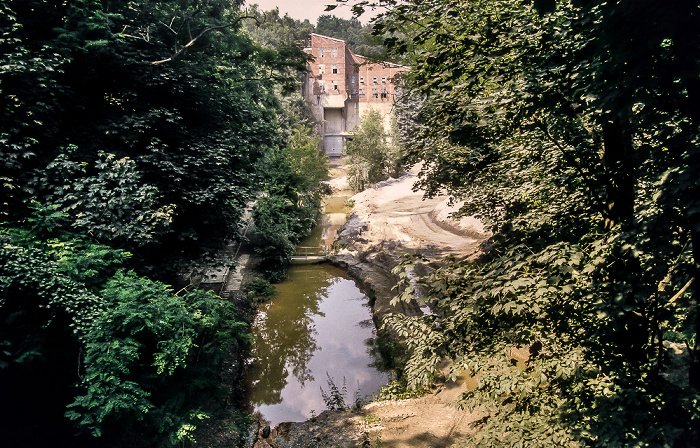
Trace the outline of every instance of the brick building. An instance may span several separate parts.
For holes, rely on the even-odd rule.
[[[360,56],[353,53],[342,40],[316,34],[311,34],[311,47],[304,49],[315,58],[309,65],[310,72],[302,92],[310,106],[318,124],[318,130],[323,139],[325,153],[330,156],[342,155],[345,141],[359,124],[364,113],[371,108],[379,111],[384,118],[385,129],[389,130],[395,92],[394,77],[408,67],[387,63],[373,63]]]

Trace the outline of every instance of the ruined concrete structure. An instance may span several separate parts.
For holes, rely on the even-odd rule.
[[[397,74],[408,68],[390,63],[374,63],[352,52],[342,40],[316,34],[311,34],[311,47],[304,49],[315,58],[309,65],[310,72],[303,89],[303,94],[310,106],[318,124],[318,130],[323,139],[324,152],[329,156],[338,156],[343,154],[345,142],[360,122],[365,112],[371,108],[379,111],[384,119],[384,126],[387,131],[390,126],[395,90],[394,79]]]

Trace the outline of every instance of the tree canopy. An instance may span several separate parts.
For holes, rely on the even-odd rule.
[[[219,247],[221,241],[237,237],[241,211],[255,190],[254,165],[267,148],[283,143],[275,131],[275,86],[284,83],[295,85],[296,69],[304,70],[305,56],[298,48],[295,56],[262,49],[235,32],[243,17],[228,1],[212,1],[173,3],[154,1],[130,2],[77,2],[54,7],[45,2],[3,2],[6,35],[2,42],[5,63],[2,75],[5,124],[3,129],[4,161],[3,195],[7,197],[6,220],[17,221],[27,214],[28,197],[61,210],[79,210],[71,224],[103,243],[113,242],[159,265],[185,251],[185,258]]]
[[[461,400],[463,406],[479,407],[485,416],[468,446],[560,446],[691,446],[698,437],[698,270],[700,258],[700,186],[699,119],[699,9],[694,1],[537,1],[533,2],[432,0],[417,2],[359,2],[358,9],[379,3],[393,7],[374,22],[375,32],[385,34],[385,44],[398,54],[410,53],[417,63],[405,76],[404,105],[416,111],[398,122],[412,162],[423,162],[420,183],[429,196],[445,192],[466,203],[459,213],[480,216],[496,235],[480,263],[452,262],[413,286],[407,279],[402,299],[412,299],[417,287],[435,312],[419,318],[392,317],[386,323],[404,336],[413,354],[405,370],[415,386],[431,381],[444,357],[454,360],[454,376],[465,370],[479,378],[479,387]],[[680,367],[668,345],[676,343],[688,353],[679,364],[687,382],[671,380]],[[528,355],[518,361],[511,353],[523,347]]]
[[[33,425],[67,414],[83,433],[106,438],[100,445],[173,446],[192,437],[194,429],[226,403],[219,393],[224,358],[232,370],[240,369],[247,340],[240,310],[210,293],[182,288],[182,278],[192,267],[216,263],[224,245],[242,239],[245,210],[263,191],[278,167],[264,166],[271,153],[288,152],[295,122],[290,117],[296,101],[283,98],[284,93],[296,89],[308,57],[299,47],[264,48],[239,31],[246,18],[239,1],[223,0],[85,0],[65,2],[38,0],[1,0],[0,5],[0,108],[2,112],[0,182],[0,384],[15,410],[6,439],[26,445],[48,433],[32,431]],[[295,194],[317,197],[318,182],[298,180]],[[293,165],[280,171],[304,169]]]

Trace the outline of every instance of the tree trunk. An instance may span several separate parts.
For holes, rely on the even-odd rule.
[[[606,208],[605,229],[610,230],[617,224],[631,223],[634,217],[634,166],[631,155],[631,145],[625,136],[619,117],[608,116],[603,126],[603,157],[607,176],[605,203]],[[642,303],[638,303],[636,294],[632,291],[625,293],[625,304],[632,309],[625,312],[611,336],[620,349],[630,360],[641,362],[648,360],[648,354],[644,347],[649,339],[650,326]],[[616,258],[610,267],[610,295],[611,301],[631,281],[639,270],[639,260],[626,250],[616,254]]]
[[[633,165],[631,161],[631,150],[629,144],[624,136],[620,119],[616,116],[614,119],[608,118],[603,127],[604,152],[603,157],[607,175],[606,183],[606,205],[607,209],[606,228],[608,230],[618,223],[632,221],[634,210],[634,188]]]

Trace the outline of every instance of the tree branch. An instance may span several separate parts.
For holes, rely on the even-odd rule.
[[[608,218],[608,212],[605,204],[597,194],[595,190],[595,186],[591,180],[591,176],[587,174],[576,160],[575,156],[570,153],[549,131],[546,125],[541,120],[535,119],[536,126],[542,131],[549,141],[557,147],[563,155],[569,165],[571,165],[577,172],[585,184],[586,185],[589,197],[593,203],[597,204],[604,218]]]
[[[691,278],[669,301],[668,303],[671,304],[673,303],[684,294],[689,287],[690,287],[694,280],[694,278]]]
[[[246,19],[255,19],[257,23],[256,17],[246,15],[238,18],[233,22],[227,24],[210,26],[202,31],[181,48],[176,50],[174,54],[168,58],[156,61],[150,62],[150,64],[155,65],[159,65],[168,62],[172,61],[178,57],[188,48],[194,45],[198,39],[199,39],[210,32],[223,29],[229,28],[237,25],[241,20]]]

